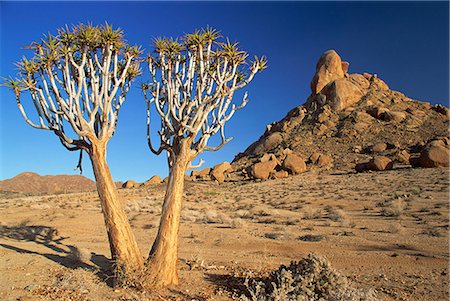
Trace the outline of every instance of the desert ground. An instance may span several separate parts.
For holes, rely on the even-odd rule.
[[[183,204],[179,254],[180,284],[162,291],[141,292],[125,288],[113,288],[111,282],[108,242],[98,198],[96,192],[50,195],[3,194],[0,201],[1,210],[0,253],[0,300],[238,300],[247,291],[242,279],[263,276],[282,265],[297,261],[311,253],[326,257],[334,269],[347,277],[357,287],[374,291],[378,300],[448,300],[449,266],[449,171],[445,168],[426,169],[398,168],[390,171],[361,173],[347,172],[313,171],[283,179],[259,182],[251,181],[226,182],[221,185],[211,182],[187,182]],[[157,230],[165,183],[152,186],[119,191],[141,249],[145,255],[149,251]]]

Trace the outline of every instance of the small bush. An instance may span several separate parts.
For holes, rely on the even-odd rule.
[[[251,281],[247,279],[245,283],[249,296],[241,296],[241,300],[246,301],[314,301],[318,300],[341,301],[360,301],[364,300],[369,301],[376,300],[373,291],[365,292],[355,288],[349,283],[346,277],[342,276],[331,268],[330,264],[325,258],[312,254],[310,254],[298,262],[293,262],[288,266],[283,265],[277,270],[271,273],[270,276],[262,281]]]

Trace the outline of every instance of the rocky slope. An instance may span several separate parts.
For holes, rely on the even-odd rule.
[[[41,176],[38,174],[30,172],[24,172],[10,179],[0,181],[0,191],[31,193],[43,193],[47,194],[60,193],[76,192],[91,191],[96,189],[95,182],[83,176],[77,175],[53,175]]]
[[[320,57],[316,67],[316,72],[311,82],[311,93],[304,105],[294,108],[281,120],[268,125],[264,134],[244,151],[236,156],[232,163],[233,169],[244,176],[251,172],[251,168],[255,163],[268,160],[267,154],[272,154],[281,162],[292,151],[308,163],[308,168],[316,168],[323,166],[340,170],[354,169],[356,163],[369,159],[375,154],[387,155],[395,162],[408,163],[408,159],[402,157],[404,153],[412,154],[420,152],[429,141],[441,137],[448,137],[449,110],[441,105],[432,106],[428,103],[411,99],[400,92],[389,89],[388,85],[375,74],[348,74],[349,63],[343,62],[335,50],[329,50]],[[283,167],[278,163],[278,170]]]

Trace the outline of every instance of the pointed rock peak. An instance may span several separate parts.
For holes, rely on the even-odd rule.
[[[313,94],[317,94],[329,83],[333,81],[344,77],[344,75],[348,72],[349,62],[342,62],[341,58],[335,50],[329,50],[322,54],[317,63],[316,67],[316,71],[314,76],[311,82],[311,89]]]

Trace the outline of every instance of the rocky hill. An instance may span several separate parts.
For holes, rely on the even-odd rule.
[[[12,192],[35,193],[43,193],[47,194],[92,191],[96,189],[95,182],[81,175],[53,175],[41,176],[38,174],[30,172],[24,172],[10,179],[0,181],[0,191]]]
[[[282,171],[282,162],[289,153],[293,153],[308,163],[308,168],[331,168],[339,170],[353,169],[357,163],[366,161],[375,154],[387,156],[395,162],[408,164],[408,156],[420,152],[429,141],[441,137],[449,137],[449,110],[445,107],[411,99],[400,92],[389,89],[388,85],[375,74],[349,74],[349,62],[343,62],[338,54],[333,50],[329,50],[320,57],[311,84],[312,92],[304,104],[293,109],[281,120],[268,125],[264,134],[244,151],[233,158],[232,167],[237,173],[246,176],[255,163],[272,161],[274,166],[278,166],[278,171]]]

